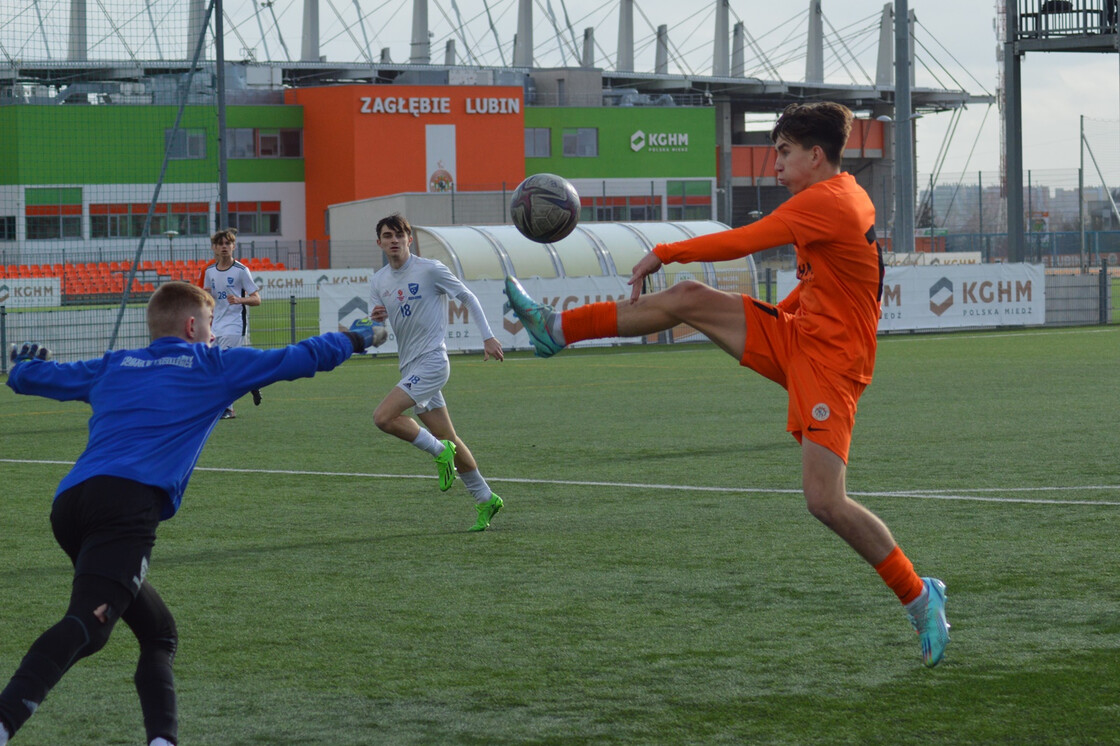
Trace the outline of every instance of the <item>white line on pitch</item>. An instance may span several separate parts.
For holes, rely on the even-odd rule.
[[[490,482],[641,489],[742,494],[801,494],[801,489],[681,485],[616,482],[487,477]],[[1063,500],[1032,498],[995,497],[965,494],[953,494],[948,490],[931,490],[861,491],[848,492],[853,497],[890,497],[920,499],[1057,505],[1120,506],[1120,501]],[[430,475],[264,469],[197,467],[196,471],[206,472],[270,474],[300,476],[317,476],[380,479],[436,479]],[[1078,486],[999,488],[976,488],[959,492],[992,492],[1013,493],[1017,492],[1120,491],[1120,485],[1087,485]],[[0,463],[73,465],[67,461],[14,459],[0,459]]]

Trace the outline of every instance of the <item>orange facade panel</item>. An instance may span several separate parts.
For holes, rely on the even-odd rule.
[[[774,164],[776,153],[772,146],[732,146],[732,177],[745,177],[753,179],[771,177],[775,175]]]
[[[760,179],[771,179],[775,177],[774,165],[776,153],[772,145],[738,145],[732,147],[731,162],[733,177],[755,180]],[[883,158],[885,138],[885,123],[874,119],[855,119],[853,123],[852,130],[844,151],[844,158]]]
[[[326,238],[324,219],[328,205],[407,192],[490,190],[503,182],[513,187],[525,177],[523,94],[522,87],[456,86],[355,85],[285,90],[285,103],[303,106],[307,236],[312,241]]]
[[[853,121],[852,131],[845,149],[845,157],[879,158],[883,156],[885,137],[884,131],[886,123],[875,119],[857,119]]]

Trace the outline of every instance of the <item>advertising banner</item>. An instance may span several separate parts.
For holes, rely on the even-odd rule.
[[[56,307],[61,305],[61,290],[59,277],[51,278],[0,278],[0,305],[9,308],[33,308]]]
[[[289,297],[293,295],[299,298],[313,298],[319,296],[319,287],[323,285],[353,285],[358,287],[358,292],[368,294],[369,282],[374,270],[370,269],[328,269],[322,270],[272,271],[255,272],[252,277],[260,289],[262,300],[275,300]]]
[[[600,301],[612,301],[629,297],[629,288],[620,277],[585,277],[577,278],[521,280],[530,296],[561,311]],[[354,320],[369,315],[369,284],[323,282],[318,286],[320,302],[320,333],[347,329]],[[526,349],[532,347],[528,335],[509,309],[502,280],[479,280],[466,283],[479,300],[494,334],[506,349]],[[483,344],[476,320],[471,318],[467,308],[453,298],[448,298],[448,329],[446,343],[449,351],[481,351]],[[390,322],[388,340],[371,353],[397,353],[396,339]],[[578,343],[572,347],[641,341],[641,337]],[[356,274],[362,270],[350,270]]]
[[[1013,264],[958,265],[887,267],[885,276],[879,331],[927,330],[987,326],[1029,326],[1045,324],[1045,278],[1043,265]],[[784,298],[798,282],[794,271],[780,271],[778,275],[778,298]]]

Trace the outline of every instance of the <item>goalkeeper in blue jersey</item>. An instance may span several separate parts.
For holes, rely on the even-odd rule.
[[[75,662],[104,647],[118,618],[136,635],[141,650],[135,676],[149,746],[169,746],[177,743],[177,712],[172,664],[178,641],[173,616],[146,578],[158,523],[175,515],[202,448],[225,409],[239,397],[277,381],[302,378],[333,369],[373,341],[369,330],[328,333],[278,350],[210,347],[214,300],[205,290],[182,281],[158,287],[146,309],[152,343],[144,349],[107,352],[101,359],[70,363],[49,361],[50,352],[35,343],[12,349],[8,386],[17,393],[91,404],[88,445],[57,489],[50,518],[55,538],[74,564],[74,579],[68,608],[60,621],[37,638],[0,696],[0,746],[6,744]],[[96,743],[95,735],[80,740]]]

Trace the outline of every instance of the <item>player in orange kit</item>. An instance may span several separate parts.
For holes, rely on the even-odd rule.
[[[590,304],[559,313],[532,300],[514,277],[506,277],[506,291],[510,304],[530,335],[538,356],[549,357],[570,343],[593,338],[644,336],[684,323],[698,330],[741,363],[788,389],[787,429],[802,445],[802,485],[809,512],[843,539],[872,566],[903,603],[921,642],[923,661],[928,667],[939,663],[949,639],[945,610],[945,583],[935,578],[919,578],[884,522],[846,494],[846,468],[857,402],[873,375],[883,275],[882,259],[874,228],[874,205],[852,175],[841,170],[841,156],[851,130],[852,112],[830,101],[788,106],[772,130],[778,179],[793,195],[769,215],[748,226],[656,247],[632,268],[630,301]],[[644,280],[667,262],[724,261],[789,243],[796,246],[798,286],[776,306],[744,295],[720,291],[694,281],[681,282],[662,292],[642,295]]]

